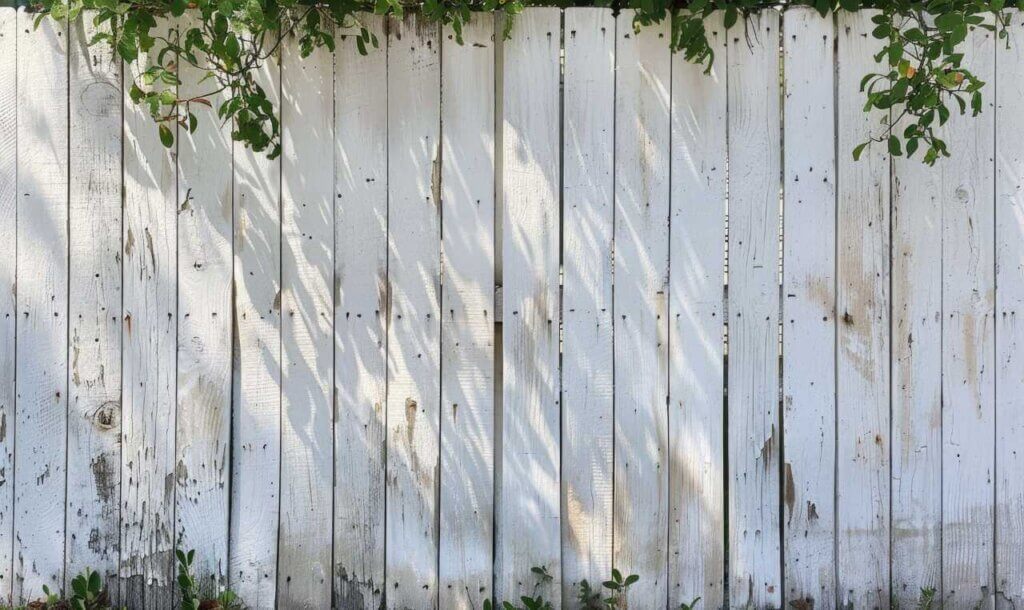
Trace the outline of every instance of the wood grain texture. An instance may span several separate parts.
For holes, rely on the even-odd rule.
[[[440,391],[440,175],[442,162],[440,144],[440,34],[438,25],[412,12],[402,20],[391,20],[388,35],[388,150],[388,175],[401,179],[389,180],[388,273],[389,295],[387,437],[388,454],[386,564],[387,603],[393,607],[436,608],[438,603],[438,528]]]
[[[670,499],[668,592],[670,608],[692,603],[698,596],[709,609],[724,606],[725,543],[724,366],[724,300],[727,138],[727,37],[721,12],[712,15],[705,27],[717,57],[708,75],[701,66],[672,58],[670,270],[669,333],[670,362],[669,395],[669,495]]]
[[[277,605],[289,608],[321,608],[331,605],[332,502],[334,470],[332,416],[333,359],[334,185],[333,55],[324,47],[301,59],[298,38],[288,38],[282,47],[282,259],[282,368],[281,503],[278,556]]]
[[[121,602],[128,606],[161,609],[172,608],[174,599],[174,540],[175,474],[177,294],[177,221],[176,162],[174,149],[164,148],[148,110],[133,103],[127,95],[123,95],[124,165],[122,367],[121,549],[120,582]],[[126,83],[132,82],[155,58],[155,53],[123,68]],[[164,23],[154,33],[164,37],[176,35]]]
[[[922,588],[941,589],[942,433],[941,373],[942,351],[941,319],[942,295],[942,216],[945,205],[940,183],[942,170],[924,165],[919,154],[911,158],[894,157],[892,161],[892,307],[891,340],[892,399],[891,414],[891,557],[892,599],[904,606],[917,604]]]
[[[176,548],[197,551],[193,572],[200,586],[213,590],[227,583],[228,556],[233,327],[233,184],[231,124],[220,121],[216,109],[230,97],[225,91],[208,98],[213,107],[195,103],[190,109],[199,122],[194,134],[179,128],[178,157],[178,344],[176,500]],[[181,62],[179,97],[188,98],[203,95],[211,89],[208,82],[200,83],[207,71],[203,54],[198,53],[199,67]],[[181,20],[182,31],[200,25],[199,16],[189,12]]]
[[[995,129],[993,97],[984,99],[984,114],[977,118],[955,116],[947,125],[948,141],[958,143],[950,164],[941,170],[942,226],[942,437],[943,480],[942,489],[942,597],[947,604],[958,607],[993,607],[995,598],[994,562],[995,406],[995,276],[994,163]],[[964,47],[966,64],[981,81],[992,82],[995,76],[995,34],[978,28],[970,33]]]
[[[70,223],[69,298],[69,378],[67,529],[65,541],[65,572],[73,576],[89,568],[102,574],[113,600],[119,599],[117,578],[120,553],[122,291],[121,246],[122,224],[122,147],[121,62],[107,45],[86,46],[97,30],[92,24],[94,13],[86,12],[83,19],[69,27],[69,219]]]
[[[568,8],[564,14],[563,183],[563,342],[561,399],[562,409],[562,604],[571,607],[582,579],[594,584],[606,581],[612,570],[613,422],[613,392],[612,245],[614,230],[615,48],[617,21],[609,8]]]
[[[559,238],[560,111],[559,70],[561,11],[554,8],[538,8],[517,16],[510,39],[504,41],[502,63],[502,214],[503,326],[502,443],[496,502],[495,594],[499,600],[518,600],[521,595],[540,595],[549,600],[560,598],[560,497]],[[537,586],[531,567],[545,567],[552,579]]]
[[[775,11],[764,11],[750,17],[744,27],[728,31],[729,149],[730,187],[728,246],[729,388],[728,400],[730,587],[730,606],[780,607],[782,598],[780,554],[779,475],[780,426],[779,409],[779,291],[780,140],[779,73],[779,14]]]
[[[442,246],[443,281],[441,315],[441,439],[439,608],[475,610],[491,597],[493,561],[494,387],[494,107],[495,30],[493,14],[477,13],[463,28],[461,45],[450,28],[444,28],[442,39],[442,146],[441,195],[443,211]]]
[[[335,232],[335,279],[336,299],[334,319],[335,381],[335,457],[336,481],[334,501],[334,602],[339,608],[375,610],[381,606],[384,593],[385,557],[385,449],[388,183],[387,178],[387,78],[387,42],[384,17],[361,14],[365,26],[378,38],[379,48],[370,47],[366,55],[358,54],[353,31],[339,32],[339,51],[335,56]]]
[[[17,56],[17,263],[18,281],[17,308],[21,316],[16,327],[16,429],[19,435],[14,454],[14,600],[31,600],[42,594],[43,585],[58,591],[64,584],[64,561],[68,355],[68,120],[67,23],[48,19],[35,28],[33,15],[20,8],[18,12],[18,46],[26,51]]]
[[[614,283],[613,304],[615,320],[614,363],[614,565],[625,574],[645,574],[644,585],[631,591],[630,602],[640,607],[655,607],[667,604],[668,458],[668,350],[669,164],[671,53],[665,43],[671,32],[668,23],[633,31],[633,11],[622,11],[616,18],[615,172]]]
[[[837,583],[840,605],[859,607],[883,607],[889,605],[889,416],[890,412],[889,369],[890,292],[889,157],[880,144],[867,149],[857,162],[848,151],[877,133],[880,116],[864,112],[858,83],[874,64],[873,56],[881,44],[871,36],[873,11],[839,14],[837,58],[838,124],[837,340],[836,365],[838,442],[836,495],[837,513]]]
[[[783,452],[785,459],[783,474],[784,572],[787,600],[808,600],[816,609],[835,607],[834,543],[835,539],[834,505],[835,437],[835,275],[836,219],[834,61],[834,22],[808,7],[787,10],[784,14],[784,68],[786,76],[784,111],[786,123],[784,164],[783,339]]]
[[[234,326],[231,500],[228,583],[252,609],[273,608],[276,596],[279,507],[280,503],[281,409],[281,159],[269,160],[264,152],[256,152],[234,142],[233,192],[234,208]],[[281,66],[279,53],[275,53],[255,74],[256,81],[276,107],[280,109]]]
[[[18,15],[15,7],[0,7],[0,599],[10,599],[12,591],[14,496],[14,458],[15,386],[16,307],[17,183],[17,66],[16,59]]]
[[[996,511],[995,570],[996,576],[997,606],[1002,609],[1020,607],[1024,601],[1024,482],[1017,473],[1024,467],[1024,367],[1020,364],[1024,358],[1024,326],[1017,324],[1018,316],[1024,316],[1024,178],[1024,146],[1019,138],[1003,135],[1021,133],[1024,124],[1024,50],[1016,44],[1008,48],[997,42],[996,57],[996,119],[999,129],[996,135],[996,191],[995,195],[996,283],[996,380]],[[1024,14],[1015,11],[1011,17],[1009,36],[1024,35]]]

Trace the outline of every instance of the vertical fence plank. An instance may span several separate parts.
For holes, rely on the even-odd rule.
[[[997,444],[996,467],[996,575],[997,603],[1000,608],[1021,607],[1024,602],[1024,524],[1020,517],[1024,512],[1024,480],[1020,475],[1024,465],[1024,325],[1017,325],[1017,315],[1024,316],[1024,146],[1019,138],[1009,134],[1024,133],[1024,50],[1020,44],[1005,48],[997,41],[996,76],[996,118],[999,129],[996,136],[996,331]],[[1011,14],[1010,37],[1020,39],[1024,34],[1024,14],[1015,10]]]
[[[194,572],[200,586],[213,588],[226,584],[229,507],[229,459],[231,420],[233,325],[233,261],[232,238],[233,225],[231,124],[218,120],[216,108],[229,98],[225,91],[208,98],[212,108],[196,102],[189,109],[197,118],[198,126],[194,134],[180,128],[178,148],[178,346],[176,502],[176,549],[197,551]],[[209,82],[201,82],[207,69],[182,61],[179,98],[197,97],[210,90]],[[190,13],[181,21],[182,35],[201,24],[198,16]],[[197,53],[201,67],[206,58]]]
[[[64,21],[44,20],[37,30],[33,25],[34,15],[21,8],[18,13],[18,46],[27,51],[17,56],[17,235],[18,307],[21,317],[17,326],[16,384],[17,402],[15,428],[19,436],[15,451],[15,570],[14,598],[29,600],[41,595],[44,584],[54,591],[63,588],[67,393],[68,236],[67,27]]]
[[[724,291],[725,249],[727,98],[726,79],[728,46],[721,13],[713,13],[705,27],[716,56],[710,74],[701,66],[673,57],[672,71],[672,166],[669,330],[670,364],[669,437],[670,441],[669,604],[674,609],[699,597],[707,608],[721,608],[724,603],[725,546],[724,481]]]
[[[892,287],[891,358],[892,382],[891,435],[891,559],[892,599],[904,606],[916,606],[922,589],[941,589],[942,434],[941,375],[942,347],[941,325],[942,255],[942,214],[945,203],[939,182],[943,166],[926,166],[918,153],[915,157],[895,157],[892,161]],[[850,156],[850,150],[840,150],[841,155]]]
[[[985,97],[984,114],[974,120],[956,115],[946,126],[953,157],[941,171],[943,268],[942,291],[942,433],[943,437],[942,572],[943,600],[955,606],[990,607],[994,604],[994,522],[995,356],[994,177],[995,112],[991,97]],[[965,63],[980,80],[991,84],[995,75],[995,34],[977,28],[970,33],[965,44]]]
[[[396,607],[437,608],[439,422],[440,376],[440,172],[442,163],[440,145],[440,40],[438,26],[420,14],[409,13],[403,20],[391,20],[388,41],[388,174],[397,179],[389,180],[388,273],[389,288],[387,441],[388,449],[387,528],[386,575],[388,604]]]
[[[835,378],[835,176],[834,25],[831,15],[824,18],[810,7],[792,8],[785,13],[784,55],[786,80],[784,116],[786,120],[785,147],[783,289],[783,376],[784,468],[783,475],[784,571],[787,600],[804,601],[817,609],[835,607],[834,558]]]
[[[440,582],[440,609],[479,609],[491,597],[493,493],[494,363],[494,16],[481,12],[463,27],[463,44],[456,43],[454,32],[446,27],[442,42],[442,138],[443,159],[441,179],[443,210],[442,254],[444,270],[441,355],[441,411]]]
[[[281,232],[280,216],[281,161],[268,159],[265,152],[254,151],[236,142],[233,146],[234,254],[234,276],[233,443],[231,473],[231,526],[229,542],[229,584],[252,609],[273,608],[276,599],[278,531],[280,497],[281,405]],[[280,53],[274,53],[253,76],[280,113]]]
[[[615,156],[614,288],[613,303],[615,322],[614,359],[614,565],[625,574],[643,575],[645,584],[631,592],[630,601],[639,607],[655,607],[667,604],[668,469],[667,465],[668,335],[669,155],[671,54],[668,44],[669,26],[667,22],[633,31],[633,11],[627,10],[618,14],[616,35]]]
[[[87,45],[98,29],[92,24],[94,14],[88,11],[69,30],[69,139],[69,197],[70,239],[69,284],[70,360],[67,523],[65,567],[70,578],[88,568],[101,572],[113,600],[118,600],[117,581],[120,542],[121,394],[121,298],[122,146],[121,63],[107,44]]]
[[[335,385],[335,468],[337,473],[334,508],[334,593],[336,606],[346,610],[377,610],[383,600],[385,569],[385,435],[387,284],[387,79],[387,44],[384,16],[360,15],[363,24],[378,39],[378,48],[369,45],[367,55],[358,54],[355,38],[357,31],[339,31],[339,50],[335,56],[335,180],[337,192],[335,235],[336,306],[334,315]]]
[[[873,10],[838,15],[838,116],[837,351],[836,355],[838,444],[837,451],[837,583],[840,606],[883,607],[889,604],[889,264],[889,158],[882,145],[867,148],[858,162],[853,159],[850,151],[882,128],[877,113],[865,113],[859,87],[860,79],[875,66],[873,55],[881,44],[871,36]]]
[[[16,308],[15,285],[16,275],[17,161],[17,87],[16,56],[18,16],[15,7],[0,7],[0,178],[0,279],[0,599],[9,600],[12,592],[13,530],[14,468],[13,464],[15,405],[15,356]]]
[[[560,97],[559,70],[561,11],[554,8],[534,8],[519,16],[503,49],[502,121],[503,333],[502,448],[497,509],[496,592],[498,599],[516,601],[522,595],[540,594],[547,599],[557,599],[561,588],[560,559],[559,258]],[[534,566],[546,568],[553,579],[535,588]]]
[[[283,42],[282,57],[282,361],[281,512],[278,557],[278,605],[290,608],[322,608],[331,605],[332,492],[333,478],[332,388],[333,378],[333,190],[334,186],[333,61],[332,52],[322,47],[301,59],[299,39],[292,37]]]
[[[610,9],[579,7],[565,10],[565,47],[563,157],[563,345],[561,399],[562,411],[562,570],[562,603],[570,607],[583,579],[595,587],[610,575],[612,566],[613,373],[612,368],[612,249],[614,209],[615,17]]]
[[[729,135],[730,196],[729,211],[729,348],[728,371],[730,572],[731,606],[781,606],[779,506],[779,295],[778,290],[780,157],[779,86],[779,14],[768,9],[750,17],[745,26],[728,31]]]
[[[177,237],[176,162],[173,149],[164,148],[147,108],[134,104],[127,95],[123,95],[124,162],[123,266],[122,445],[121,474],[122,485],[120,590],[123,603],[129,607],[170,608],[173,602],[173,537],[176,381],[177,277],[176,261]],[[156,61],[155,52],[135,63],[123,65],[126,87]],[[167,25],[161,25],[154,33],[163,37],[174,35]]]

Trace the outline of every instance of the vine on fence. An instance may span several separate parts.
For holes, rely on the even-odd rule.
[[[359,19],[360,11],[400,17],[408,10],[419,10],[428,20],[450,26],[460,44],[462,29],[475,11],[503,11],[506,16],[504,33],[507,37],[517,14],[530,4],[591,5],[635,9],[634,29],[668,20],[671,25],[670,47],[688,61],[711,68],[715,56],[704,24],[713,11],[723,11],[725,27],[733,27],[749,12],[781,5],[770,0],[296,0],[38,0],[36,25],[43,18],[75,20],[87,9],[100,30],[90,43],[108,44],[128,63],[149,55],[146,66],[130,86],[130,99],[147,108],[157,125],[163,144],[173,145],[175,124],[192,132],[199,126],[193,108],[221,95],[217,116],[232,123],[232,138],[273,158],[280,154],[280,128],[276,110],[254,74],[275,53],[284,37],[297,36],[302,58],[321,46],[334,51],[336,29],[350,29],[361,54],[381,44]],[[865,95],[865,112],[880,111],[880,124],[870,138],[852,150],[855,159],[872,143],[883,143],[891,154],[913,156],[919,149],[926,164],[949,155],[947,144],[936,134],[953,112],[980,114],[984,84],[964,63],[964,48],[969,32],[982,27],[1009,43],[1006,26],[1010,23],[1004,0],[790,0],[784,6],[809,5],[826,17],[830,12],[875,8],[873,36],[881,41],[877,71],[865,75],[860,86]],[[209,88],[204,94],[179,98],[179,68],[184,62],[198,68]],[[185,15],[188,10],[192,17],[175,28],[158,28],[158,20]]]

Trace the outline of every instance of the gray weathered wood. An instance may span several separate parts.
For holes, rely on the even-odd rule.
[[[941,331],[942,267],[942,216],[944,203],[940,191],[940,172],[921,163],[921,154],[910,157],[897,157],[892,159],[892,272],[891,368],[892,372],[891,423],[892,438],[891,461],[891,558],[892,598],[904,607],[916,605],[923,588],[941,589],[942,434],[941,389],[942,336]]]
[[[993,444],[996,434],[995,290],[995,126],[993,97],[986,97],[981,117],[955,116],[947,125],[948,142],[957,144],[949,165],[941,171],[942,233],[942,582],[941,597],[948,606],[993,608],[996,596],[994,564],[996,455]],[[981,81],[992,82],[995,76],[996,34],[979,28],[972,31],[964,43],[965,63]]]
[[[385,556],[385,444],[387,289],[387,228],[388,224],[387,171],[387,102],[387,43],[384,17],[360,15],[363,25],[378,38],[379,48],[368,47],[367,55],[358,54],[353,30],[339,31],[339,51],[335,56],[335,218],[335,279],[336,299],[334,315],[335,384],[335,460],[336,479],[334,502],[334,602],[339,608],[375,610],[381,606],[384,592]]]
[[[565,63],[563,109],[563,268],[562,445],[562,604],[573,604],[582,579],[594,584],[607,580],[612,568],[613,371],[612,252],[614,207],[615,65],[616,20],[610,9],[579,7],[565,10]]]
[[[250,608],[273,608],[276,599],[278,532],[280,500],[281,412],[281,159],[269,160],[264,152],[255,152],[238,143],[234,143],[234,325],[231,499],[228,582]],[[271,101],[280,109],[280,53],[275,53],[254,76]]]
[[[998,127],[996,138],[996,191],[995,195],[996,283],[996,407],[996,521],[995,560],[997,607],[1004,609],[1024,606],[1024,525],[1019,518],[1024,512],[1024,479],[1019,474],[1024,464],[1024,326],[1016,323],[1018,316],[1024,316],[1024,147],[1021,139],[1002,135],[1021,133],[1024,125],[1024,47],[1015,44],[1007,48],[997,42],[996,69],[996,123]],[[1024,36],[1024,13],[1013,12],[1010,37]]]
[[[810,7],[789,8],[784,14],[785,115],[783,297],[783,431],[785,463],[783,473],[784,574],[786,599],[807,601],[815,608],[829,609],[835,606],[834,570],[822,568],[834,564],[835,380],[835,240],[836,218],[834,63],[834,24],[831,16],[824,18]]]
[[[879,112],[865,113],[859,90],[860,79],[875,65],[873,55],[882,44],[871,36],[873,11],[838,14],[837,79],[838,204],[837,255],[837,344],[836,349],[837,423],[840,434],[837,440],[836,522],[837,584],[840,606],[883,607],[889,605],[889,513],[890,491],[889,468],[890,395],[889,386],[889,263],[890,259],[889,224],[889,157],[884,147],[878,144],[864,151],[860,161],[854,161],[849,151],[869,137],[876,136],[880,125]]]
[[[130,607],[165,609],[173,607],[175,581],[173,572],[175,461],[177,298],[177,225],[176,160],[173,150],[164,147],[147,109],[133,103],[127,95],[123,95],[124,160],[122,367],[121,549],[120,582],[121,602]],[[126,84],[131,82],[155,59],[155,52],[138,63],[123,66]],[[173,35],[163,23],[155,33],[161,36]]]
[[[720,13],[714,13],[705,26],[717,57],[708,75],[701,66],[672,59],[671,204],[669,334],[670,363],[669,438],[669,607],[692,603],[698,596],[708,608],[721,608],[725,600],[724,584],[726,547],[724,441],[724,308],[727,139],[727,34]]]
[[[730,606],[779,607],[782,599],[780,554],[779,475],[780,424],[779,417],[779,288],[778,281],[781,150],[779,112],[779,13],[769,10],[751,16],[744,27],[728,31],[729,150],[730,186],[728,249],[728,333],[729,345],[728,376],[729,518]]]
[[[668,458],[668,360],[669,164],[671,53],[665,42],[671,31],[668,22],[634,31],[632,10],[622,11],[616,21],[614,286],[613,301],[615,331],[614,352],[614,566],[625,574],[646,574],[644,586],[631,590],[630,601],[638,607],[659,607],[667,604]]]
[[[108,45],[86,45],[97,30],[92,24],[93,13],[86,12],[83,20],[71,25],[69,33],[69,219],[70,223],[69,296],[69,381],[67,527],[65,542],[65,571],[72,577],[88,568],[101,572],[114,602],[119,599],[117,578],[120,551],[122,291],[121,246],[122,227],[121,64]]]
[[[334,183],[333,56],[324,47],[301,59],[298,37],[282,41],[282,232],[281,257],[282,309],[281,500],[278,553],[277,604],[289,608],[324,608],[331,604],[332,504],[334,467],[332,422],[333,352],[333,287]]]
[[[402,179],[389,180],[388,271],[389,297],[387,435],[388,450],[386,572],[388,604],[398,607],[436,608],[438,603],[438,540],[440,351],[440,177],[442,158],[440,143],[440,35],[439,26],[412,12],[403,19],[389,21],[388,44],[388,174]]]
[[[546,599],[558,599],[561,589],[560,551],[559,258],[559,152],[560,110],[559,73],[561,10],[553,8],[539,8],[517,16],[509,39],[504,41],[502,63],[502,180],[503,364],[500,473],[496,486],[496,521],[495,592],[499,600],[518,600],[521,595],[541,595]],[[531,567],[545,568],[552,580],[539,583]]]
[[[441,387],[441,439],[439,607],[445,609],[477,609],[491,596],[493,567],[494,377],[494,15],[482,13],[463,26],[463,44],[457,44],[452,28],[444,28],[442,39],[442,159],[441,182],[442,226]]]
[[[207,98],[212,107],[198,102],[189,106],[198,123],[195,133],[179,128],[178,156],[178,308],[177,443],[175,513],[175,548],[196,551],[193,572],[200,586],[214,591],[226,584],[228,551],[230,429],[232,401],[233,297],[233,221],[231,124],[219,120],[216,109],[229,98],[224,91]],[[198,67],[181,61],[179,97],[187,99],[205,94],[211,87],[202,80],[208,69],[200,52]],[[190,12],[181,21],[182,31],[200,24],[198,16]]]
[[[17,152],[17,89],[16,74],[17,12],[15,7],[0,7],[0,599],[9,600],[12,592],[14,494],[14,468],[13,464],[15,405],[16,285],[17,201],[16,168]]]
[[[14,454],[14,600],[31,600],[41,595],[43,585],[58,591],[64,584],[64,559],[68,356],[68,121],[67,23],[47,19],[37,29],[33,27],[34,16],[23,8],[18,11],[18,45],[24,52],[17,55],[17,246],[16,259],[18,279],[17,308],[20,317],[16,327],[16,429],[19,435]]]

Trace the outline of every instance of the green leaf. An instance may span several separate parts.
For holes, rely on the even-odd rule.
[[[864,143],[857,145],[853,150],[852,156],[855,161],[859,161],[862,154],[865,149],[869,146],[870,142],[864,142]]]
[[[735,6],[729,6],[726,10],[723,21],[724,27],[728,29],[735,25],[738,19],[738,12]]]
[[[889,153],[893,156],[901,156],[902,154],[901,141],[895,136],[889,136],[888,141],[888,149]]]
[[[174,141],[174,137],[169,127],[165,124],[161,123],[158,128],[159,132],[160,140],[164,147],[169,148],[173,145]]]

